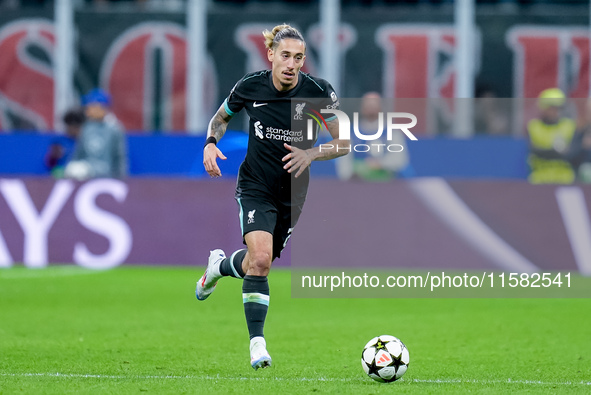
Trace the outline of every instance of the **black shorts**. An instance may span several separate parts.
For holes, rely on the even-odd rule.
[[[268,197],[261,193],[256,196],[242,196],[236,198],[240,209],[240,221],[243,239],[247,233],[254,231],[266,231],[273,235],[273,259],[278,258],[285,247],[293,229],[297,222],[302,211],[303,205],[289,206],[280,203]]]

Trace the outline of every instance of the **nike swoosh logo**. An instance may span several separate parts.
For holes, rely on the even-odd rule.
[[[260,103],[254,102],[253,105],[253,107],[258,107],[267,105],[269,103]]]

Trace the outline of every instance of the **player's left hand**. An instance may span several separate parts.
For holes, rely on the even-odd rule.
[[[299,177],[311,163],[312,159],[308,151],[297,148],[298,147],[291,146],[284,142],[284,147],[290,151],[287,155],[282,158],[282,162],[288,162],[282,167],[290,173],[296,172],[295,177]]]

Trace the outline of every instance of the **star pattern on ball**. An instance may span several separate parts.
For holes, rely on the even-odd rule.
[[[400,366],[404,366],[405,364],[402,360],[402,353],[399,353],[401,354],[397,357],[393,356],[395,355],[390,354],[393,360],[390,366],[395,366],[396,371],[397,373]]]
[[[376,362],[375,359],[374,359],[371,364],[368,365],[369,371],[368,369],[368,374],[372,374],[372,373],[379,376],[378,373],[378,371],[383,367],[380,367],[376,366]]]

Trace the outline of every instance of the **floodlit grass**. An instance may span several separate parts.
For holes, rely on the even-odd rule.
[[[401,393],[466,392],[502,393],[518,391],[538,393],[591,393],[591,299],[291,299],[289,271],[274,269],[270,275],[271,301],[265,334],[274,366],[256,372],[249,366],[248,337],[243,312],[240,281],[229,278],[221,280],[215,293],[205,302],[195,300],[194,285],[203,268],[121,268],[109,271],[92,271],[67,266],[38,270],[18,268],[0,270],[0,393],[192,393],[303,393],[318,392],[368,394],[397,392]],[[398,336],[409,348],[411,360],[409,370],[401,382],[378,384],[364,375],[360,363],[361,349],[370,338],[383,334]]]

